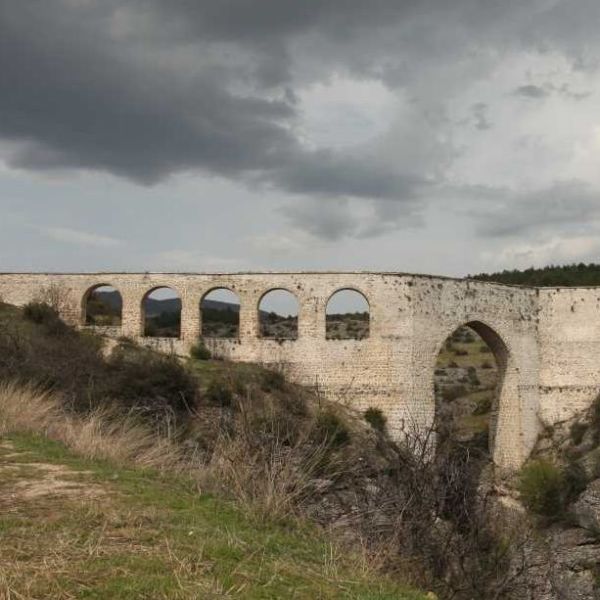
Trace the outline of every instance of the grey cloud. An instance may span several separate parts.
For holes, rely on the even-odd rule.
[[[403,198],[408,181],[389,167],[372,161],[369,168],[355,157],[325,150],[310,151],[302,147],[292,132],[296,114],[294,88],[288,85],[272,94],[260,86],[265,79],[278,80],[277,56],[286,56],[282,35],[319,19],[320,9],[296,8],[270,1],[269,7],[239,2],[239,12],[218,8],[222,3],[154,2],[156,11],[139,28],[152,31],[164,24],[164,38],[155,39],[144,57],[145,42],[117,22],[125,17],[118,9],[142,10],[142,4],[132,0],[78,3],[58,0],[37,3],[34,11],[29,4],[0,0],[0,137],[16,142],[8,159],[10,165],[32,169],[77,168],[101,170],[151,184],[179,171],[196,170],[265,183],[293,192],[374,197]],[[200,27],[202,35],[194,41],[194,61],[176,61],[187,23]],[[253,42],[250,54],[212,45],[234,40],[237,45]],[[194,17],[175,24],[176,17],[187,12]],[[335,15],[332,3],[324,3],[323,12]],[[361,9],[354,15],[358,21],[365,12]],[[232,91],[242,83],[247,91]]]
[[[300,202],[282,207],[280,211],[293,226],[307,232],[316,237],[331,241],[335,241],[347,236],[355,235],[358,224],[357,219],[351,214],[348,199],[340,198],[325,202],[316,200]]]
[[[537,85],[531,84],[526,84],[516,88],[514,93],[519,96],[527,98],[539,99],[544,98],[548,96],[550,92],[546,89]]]
[[[416,204],[404,204],[381,200],[375,200],[358,204],[347,198],[317,199],[298,199],[294,203],[282,206],[279,210],[293,228],[306,232],[319,239],[330,242],[345,238],[366,239],[380,236],[385,233],[403,228],[422,225],[421,217],[416,211]]]
[[[546,232],[553,230],[565,231],[572,227],[581,229],[594,222],[600,221],[600,190],[582,181],[572,180],[568,181],[558,181],[547,187],[527,192],[517,192],[506,190],[487,190],[483,188],[469,191],[467,195],[484,200],[488,197],[484,208],[475,208],[472,213],[478,224],[477,230],[480,235],[496,237],[518,236],[542,230]]]
[[[572,100],[579,101],[584,99],[590,96],[591,92],[587,91],[576,92],[572,91],[568,83],[564,83],[559,86],[549,82],[547,82],[542,85],[528,84],[517,87],[514,91],[515,95],[521,96],[526,98],[539,99],[545,98],[553,94],[557,94]]]
[[[129,62],[114,49],[107,39],[88,31],[92,24],[78,23],[76,28],[66,27],[55,10],[44,11],[40,2],[35,13],[24,9],[25,4],[3,3],[0,7],[0,81],[3,92],[0,98],[0,133],[6,138],[21,142],[11,161],[14,165],[33,168],[78,167],[104,170],[149,182],[155,181],[174,171],[201,166],[212,171],[224,173],[266,167],[282,149],[294,147],[294,140],[280,122],[291,117],[294,111],[286,102],[249,97],[237,97],[229,93],[213,72],[190,76],[158,68],[150,71]]]
[[[352,151],[305,148],[296,136],[298,87],[340,71],[381,79],[391,86],[405,87],[421,110],[438,109],[450,86],[465,86],[461,77],[430,78],[425,85],[423,74],[465,68],[464,77],[482,77],[506,45],[542,48],[554,39],[573,60],[585,58],[582,42],[564,23],[568,0],[555,1],[550,9],[542,0],[496,2],[428,0],[404,0],[285,2],[279,0],[215,2],[207,0],[39,0],[25,1],[0,0],[0,137],[16,142],[8,159],[12,165],[32,169],[78,168],[104,171],[151,184],[177,172],[193,170],[264,184],[289,192],[327,197],[389,198],[410,205],[428,183],[428,174],[444,168],[430,158],[415,160],[408,169],[358,148]],[[597,3],[585,0],[586,19],[577,12],[577,25],[587,30],[600,12]],[[483,103],[472,108],[475,127],[483,130],[490,126]],[[430,156],[437,156],[433,142]]]
[[[481,102],[479,102],[474,104],[471,108],[473,118],[475,127],[479,130],[483,131],[491,128],[492,124],[488,118],[488,104]]]

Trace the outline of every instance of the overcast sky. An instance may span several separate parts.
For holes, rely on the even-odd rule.
[[[307,269],[371,269],[455,275],[556,262],[600,261],[600,2],[596,0],[253,0],[0,0],[0,270],[159,270],[211,271]]]

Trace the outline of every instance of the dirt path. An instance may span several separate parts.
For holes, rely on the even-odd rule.
[[[7,440],[0,440],[0,511],[7,510],[18,506],[24,501],[48,497],[96,498],[106,494],[106,489],[85,479],[91,474],[86,471],[77,471],[65,465],[40,462],[31,459],[29,453],[17,451],[13,443]]]

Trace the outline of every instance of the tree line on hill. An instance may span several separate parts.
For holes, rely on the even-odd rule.
[[[522,270],[516,269],[493,273],[482,273],[474,275],[469,275],[469,278],[478,280],[517,285],[525,285],[539,287],[565,286],[569,287],[586,286],[600,286],[600,264],[590,263],[579,263],[567,265],[551,265],[541,268],[530,268]]]

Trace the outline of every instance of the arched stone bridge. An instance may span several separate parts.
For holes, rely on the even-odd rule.
[[[341,273],[301,272],[293,273],[175,274],[158,273],[0,274],[0,299],[21,306],[51,289],[60,290],[62,318],[75,325],[83,325],[83,307],[89,291],[99,285],[113,285],[123,296],[122,325],[117,333],[184,354],[197,341],[201,330],[200,299],[214,288],[230,288],[241,298],[239,338],[211,340],[212,350],[232,360],[257,362],[283,369],[288,377],[302,384],[317,385],[325,396],[360,409],[373,406],[384,410],[391,433],[399,437],[410,427],[429,428],[435,415],[433,380],[436,358],[446,338],[459,326],[468,324],[480,334],[492,348],[501,371],[501,389],[499,397],[493,460],[502,467],[516,468],[526,459],[541,428],[562,420],[589,406],[600,390],[600,288],[524,288],[461,279],[394,273],[352,272]],[[364,340],[330,340],[325,337],[325,308],[330,295],[341,289],[358,289],[370,304],[370,335]],[[287,289],[299,300],[298,339],[281,341],[259,337],[258,302],[271,289]],[[166,286],[178,292],[182,301],[181,338],[174,340],[143,338],[143,300],[150,290]]]

